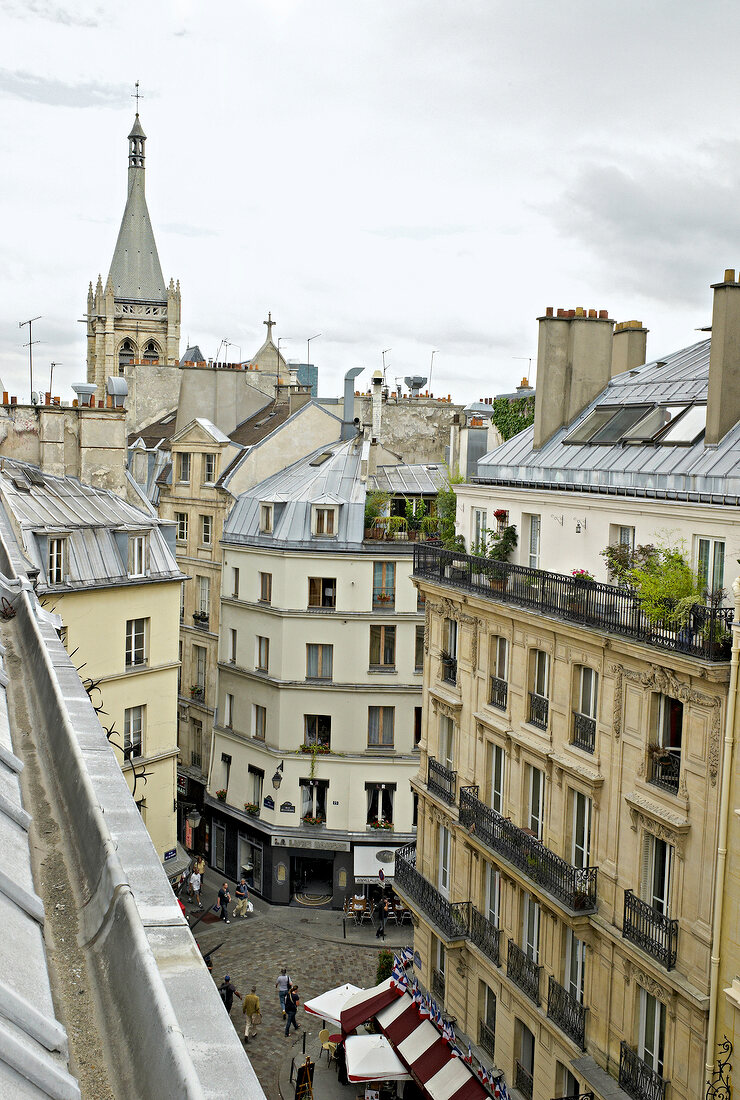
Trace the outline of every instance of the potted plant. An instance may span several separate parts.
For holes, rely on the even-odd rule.
[[[658,626],[676,629],[686,626],[694,606],[704,603],[705,594],[699,587],[697,580],[684,553],[683,546],[657,545],[650,556],[642,563],[630,569],[627,576],[636,593],[642,611],[650,622]]]
[[[379,519],[385,518],[390,500],[390,494],[377,490],[366,495],[364,520],[365,538],[381,538],[383,534],[383,527],[377,523]]]
[[[405,502],[405,515],[409,540],[414,541],[417,537],[422,527],[422,523],[426,516],[426,506],[423,499],[411,500],[407,498]]]
[[[190,690],[190,694],[192,698],[197,699],[203,697],[203,689],[202,685],[196,683],[191,685]]]
[[[375,819],[369,823],[369,828],[377,830],[387,830],[385,831],[393,830],[393,824],[387,821],[379,819]]]
[[[300,751],[305,754],[318,754],[322,755],[329,754],[331,751],[329,745],[321,743],[304,743],[301,747]]]
[[[398,516],[393,516],[388,519],[386,532],[387,538],[396,540],[407,539],[407,521],[404,517]]]
[[[421,519],[420,529],[421,533],[425,538],[429,539],[438,537],[438,518],[434,515],[427,514]]]
[[[324,825],[324,819],[321,815],[315,816],[308,814],[302,817],[303,824],[313,826]]]
[[[246,802],[244,805],[245,810],[249,815],[254,817],[258,816],[259,812],[259,804],[252,802]]]
[[[197,611],[193,613],[193,620],[196,622],[208,622],[209,618],[208,612],[201,611]]]
[[[573,569],[571,572],[576,584],[582,584],[595,583],[595,578],[588,570],[580,568],[578,569]]]
[[[219,801],[225,802],[227,797],[227,789],[220,789],[216,791],[216,796]]]

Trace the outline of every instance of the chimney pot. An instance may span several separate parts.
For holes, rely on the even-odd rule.
[[[594,309],[589,309],[588,314],[589,318],[591,318],[595,319],[597,316],[597,311]]]
[[[729,283],[735,283],[735,269],[725,269],[724,276],[724,282]]]
[[[580,306],[575,308],[575,315],[580,317],[585,315],[584,314],[584,308]]]
[[[553,316],[553,307],[551,306],[547,306],[546,308],[545,314],[548,318]]]

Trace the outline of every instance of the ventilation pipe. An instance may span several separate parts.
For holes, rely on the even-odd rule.
[[[360,367],[356,367],[348,370],[345,375],[344,380],[343,417],[341,431],[341,439],[344,440],[352,439],[356,434],[356,425],[354,415],[354,396],[355,390],[354,381],[364,368]]]
[[[380,438],[382,411],[382,394],[383,376],[381,370],[376,370],[373,375],[371,380],[372,386],[372,421],[371,440],[377,442]]]

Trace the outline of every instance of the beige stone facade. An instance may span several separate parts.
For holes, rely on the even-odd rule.
[[[480,1057],[528,1096],[555,1097],[591,1090],[599,1097],[627,1095],[651,1097],[668,1080],[672,1097],[695,1098],[704,1094],[722,749],[730,674],[730,661],[708,662],[509,605],[502,599],[461,591],[452,582],[418,577],[427,607],[422,739],[419,775],[411,784],[419,797],[417,847],[395,880],[418,917],[414,943],[422,958],[421,976],[479,1048]]]

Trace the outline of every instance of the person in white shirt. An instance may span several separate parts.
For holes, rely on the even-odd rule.
[[[198,872],[194,871],[190,874],[189,885],[189,890],[194,897],[200,909],[203,908],[200,895],[201,887],[201,876]]]

